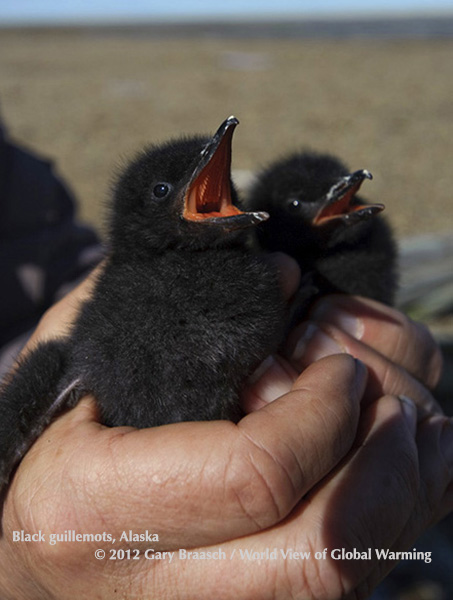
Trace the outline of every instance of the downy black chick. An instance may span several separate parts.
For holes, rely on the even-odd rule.
[[[330,155],[300,151],[273,163],[259,175],[249,193],[246,204],[248,211],[259,207],[269,213],[270,218],[255,228],[259,245],[269,251],[282,251],[296,258],[302,272],[302,282],[299,294],[295,300],[297,307],[295,320],[300,320],[304,316],[309,305],[317,296],[336,292],[363,295],[388,304],[393,302],[397,284],[396,263],[396,248],[390,227],[381,216],[377,216],[385,207],[381,204],[368,204],[356,194],[364,180],[373,178],[367,170],[357,171],[351,174],[342,162]]]
[[[212,138],[198,136],[179,139],[145,150],[128,166],[115,187],[110,222],[110,244],[108,260],[98,279],[91,299],[85,303],[69,337],[42,344],[25,358],[0,396],[0,491],[5,491],[12,472],[29,447],[55,415],[72,406],[86,393],[92,393],[98,404],[101,422],[109,426],[127,425],[141,428],[179,421],[222,419],[236,420],[240,414],[238,394],[244,380],[259,362],[277,347],[283,334],[284,302],[275,271],[248,249],[249,228],[269,217],[263,212],[243,212],[236,205],[237,195],[230,178],[231,142],[237,120],[230,116]]]

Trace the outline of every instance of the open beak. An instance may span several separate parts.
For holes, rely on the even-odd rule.
[[[239,121],[233,116],[225,120],[211,140],[203,150],[199,161],[191,177],[185,192],[183,214],[183,218],[188,221],[200,223],[214,223],[222,225],[227,231],[246,227],[257,224],[268,219],[269,215],[265,212],[243,212],[231,202],[231,148],[233,132]]]
[[[383,204],[362,204],[357,201],[355,197],[365,179],[372,179],[371,173],[366,170],[360,170],[342,178],[335,184],[330,189],[326,196],[321,208],[315,216],[312,223],[317,226],[323,225],[334,220],[339,220],[345,224],[353,224],[371,217],[380,212],[385,208]]]

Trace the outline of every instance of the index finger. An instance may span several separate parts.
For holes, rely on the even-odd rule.
[[[333,295],[323,299],[316,305],[310,319],[318,321],[328,323],[337,327],[361,342],[369,346],[396,364],[405,369],[413,376],[429,388],[434,388],[440,377],[442,366],[442,357],[438,347],[427,327],[420,323],[414,322],[401,312],[371,299],[354,296]]]

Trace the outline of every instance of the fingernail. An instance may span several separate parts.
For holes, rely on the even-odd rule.
[[[453,419],[449,417],[446,421],[441,434],[440,441],[441,447],[444,457],[452,472],[453,472]]]
[[[248,385],[254,385],[268,370],[273,368],[276,362],[274,358],[270,355],[263,361],[261,363],[252,374],[248,377]]]
[[[407,396],[403,395],[399,395],[398,398],[400,402],[403,414],[404,417],[411,431],[415,434],[417,426],[417,408],[415,404],[412,399]]]
[[[363,320],[348,312],[343,309],[332,306],[331,302],[327,300],[328,301],[321,301],[311,315],[312,318],[318,321],[324,321],[334,325],[351,336],[359,340],[363,337],[364,329]]]
[[[323,357],[344,352],[344,350],[334,339],[330,337],[322,330],[313,323],[308,322],[303,329],[301,335],[298,340],[292,353],[291,358],[296,361],[304,359],[312,361],[317,360]]]
[[[294,382],[288,373],[272,355],[265,359],[248,380],[248,385],[253,388],[254,395],[258,397],[264,402],[268,403],[272,402],[290,391]]]

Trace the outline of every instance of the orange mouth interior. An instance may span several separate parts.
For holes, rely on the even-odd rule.
[[[340,217],[343,215],[358,211],[366,207],[365,205],[351,205],[352,200],[359,189],[362,182],[359,182],[348,190],[344,195],[344,196],[334,202],[329,204],[321,209],[312,222],[316,225],[321,225],[327,221]]]
[[[235,215],[244,214],[237,207],[232,204],[230,178],[232,129],[226,133],[209,161],[191,183],[186,193],[183,217],[190,221],[202,221],[206,219],[222,217],[230,217]]]

